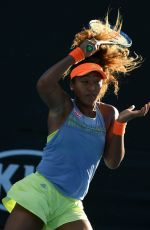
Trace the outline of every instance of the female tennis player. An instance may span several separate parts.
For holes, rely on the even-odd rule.
[[[120,112],[112,105],[104,103],[102,99],[111,83],[114,85],[114,92],[116,95],[119,89],[118,82],[118,78],[123,76],[140,65],[142,60],[140,56],[135,56],[130,54],[129,49],[131,45],[131,40],[126,34],[121,31],[121,25],[120,16],[118,16],[115,26],[111,27],[107,16],[104,21],[98,20],[94,20],[90,21],[89,27],[81,30],[75,37],[72,44],[72,49],[68,55],[47,70],[40,78],[37,83],[37,89],[40,96],[49,108],[48,121],[48,134],[47,143],[43,151],[43,156],[35,172],[14,184],[3,201],[3,203],[10,213],[11,212],[5,226],[4,230],[31,230],[46,229],[52,230],[56,229],[61,230],[91,230],[92,227],[84,211],[82,202],[89,189],[90,183],[102,157],[107,167],[114,169],[118,167],[123,159],[125,154],[124,139],[125,129],[128,122],[133,119],[145,116],[149,111],[150,103],[146,103],[141,109],[137,110],[134,105]],[[66,75],[70,77],[70,87],[74,94],[73,100],[63,89],[60,84],[60,80]]]

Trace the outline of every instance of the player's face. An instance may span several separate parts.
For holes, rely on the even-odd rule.
[[[95,72],[91,72],[85,75],[80,77],[76,77],[73,82],[72,84],[71,82],[71,87],[73,90],[77,101],[80,102],[86,106],[90,106],[94,105],[94,103],[99,93],[102,86],[103,80],[100,74],[101,73]]]

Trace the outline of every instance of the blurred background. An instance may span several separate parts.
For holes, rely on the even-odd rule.
[[[5,196],[7,191],[13,183],[20,179],[34,170],[41,157],[42,151],[46,141],[47,131],[47,114],[48,110],[37,94],[36,87],[36,82],[44,71],[68,54],[74,35],[87,25],[90,20],[95,19],[103,19],[109,8],[110,12],[110,22],[114,23],[119,9],[123,17],[123,25],[122,30],[128,34],[133,40],[131,51],[143,56],[144,60],[142,66],[134,71],[126,78],[122,79],[118,97],[114,96],[111,89],[110,89],[102,101],[109,103],[117,107],[119,111],[128,107],[134,104],[138,109],[150,100],[149,87],[150,83],[149,70],[149,42],[150,38],[149,29],[149,8],[148,1],[112,0],[99,0],[87,1],[83,0],[69,1],[10,1],[7,0],[0,3],[0,195],[1,199]],[[125,139],[126,153],[124,160],[118,169],[114,170],[107,169],[102,161],[91,184],[90,190],[84,201],[85,210],[93,226],[94,230],[150,230],[150,220],[149,216],[150,210],[150,140],[148,132],[150,128],[150,113],[144,118],[139,118],[128,123]],[[8,214],[0,203],[0,226],[2,230]],[[64,82],[63,86],[67,89],[67,82]]]

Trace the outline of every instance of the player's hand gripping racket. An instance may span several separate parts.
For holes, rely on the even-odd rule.
[[[115,36],[114,33],[115,31],[110,28],[109,29],[110,34],[112,30],[113,36],[113,37],[107,40],[98,40],[94,38],[93,37],[90,41],[92,42],[92,40],[95,45],[95,42],[97,46],[106,45],[116,45],[120,46],[124,48],[127,48],[131,46],[132,45],[132,41],[130,37],[128,35],[121,31],[118,33],[117,31]],[[97,34],[101,32],[99,31],[104,29],[102,28],[100,28],[98,20],[91,20],[89,24],[89,27]],[[93,49],[91,45],[88,45],[86,49],[88,50],[86,51],[92,51],[92,49]]]

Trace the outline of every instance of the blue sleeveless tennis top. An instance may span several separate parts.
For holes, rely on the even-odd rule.
[[[106,130],[103,118],[99,109],[96,107],[96,118],[91,118],[86,116],[81,113],[78,108],[74,102],[74,107],[63,124],[53,137],[47,143],[43,150],[43,156],[41,161],[37,167],[37,171],[40,173],[48,180],[64,195],[73,198],[83,200],[88,191],[90,183],[101,159],[104,150]]]

